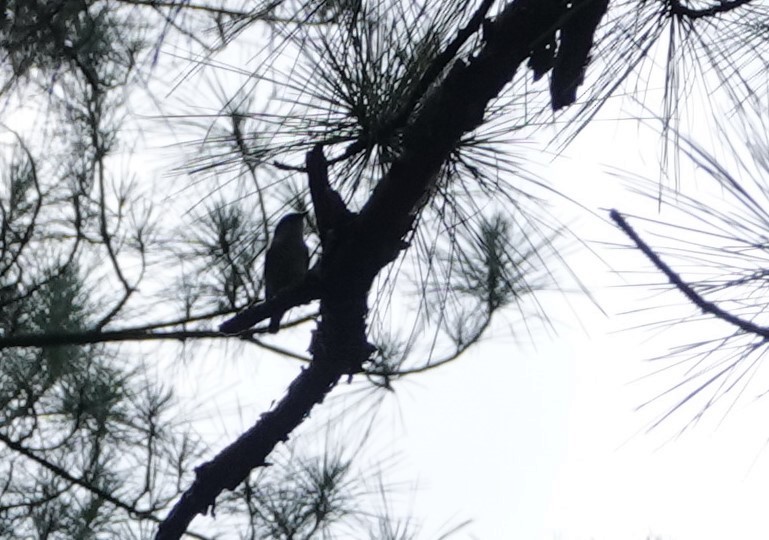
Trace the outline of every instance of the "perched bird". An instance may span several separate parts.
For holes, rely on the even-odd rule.
[[[271,244],[266,253],[264,276],[266,298],[269,300],[286,288],[290,287],[302,281],[307,271],[309,262],[309,253],[303,237],[304,213],[292,213],[283,216],[276,226]],[[278,331],[283,312],[277,312],[271,317],[268,331],[273,334]]]

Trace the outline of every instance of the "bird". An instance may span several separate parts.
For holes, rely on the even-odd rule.
[[[275,229],[272,241],[266,253],[264,272],[265,296],[268,301],[284,290],[301,282],[307,273],[309,262],[309,251],[303,238],[304,213],[289,213],[281,218]],[[274,312],[269,322],[268,332],[277,334],[284,311]]]

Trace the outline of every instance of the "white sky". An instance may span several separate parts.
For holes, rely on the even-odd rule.
[[[670,539],[766,538],[769,527],[765,506],[769,465],[764,447],[769,431],[754,410],[735,410],[718,429],[707,425],[674,441],[641,432],[649,417],[633,409],[645,396],[628,384],[628,374],[637,371],[638,356],[634,355],[632,337],[622,335],[586,337],[571,333],[535,353],[518,354],[515,347],[484,346],[444,372],[422,378],[420,388],[405,399],[407,451],[423,479],[423,498],[431,516],[444,515],[454,508],[461,516],[476,518],[471,529],[477,538],[565,539],[641,539],[651,532]],[[657,380],[661,389],[670,381]],[[470,380],[475,391],[466,391]]]
[[[423,521],[422,538],[432,538],[467,519],[474,520],[456,538],[544,540],[642,540],[648,537],[669,540],[756,539],[769,537],[769,514],[764,510],[769,490],[767,400],[743,400],[725,416],[715,413],[679,437],[674,436],[690,419],[686,414],[672,417],[658,429],[646,432],[660,410],[636,409],[639,405],[678,382],[674,374],[662,374],[636,381],[653,369],[643,360],[665,352],[669,346],[686,343],[687,336],[674,332],[663,335],[629,328],[653,314],[621,315],[624,311],[654,303],[645,290],[615,287],[621,280],[595,258],[584,255],[572,260],[580,274],[592,288],[608,316],[573,296],[584,331],[557,294],[542,297],[555,320],[559,336],[518,343],[500,331],[453,364],[400,382],[385,403],[372,445],[379,458],[396,462],[385,474],[405,482],[396,486],[394,507]],[[255,364],[250,351],[245,358],[227,358],[225,375],[220,364],[188,376],[194,396],[216,377],[233,378],[230,395],[240,395],[238,403],[218,410],[209,417],[215,424],[248,426],[283,390],[299,369],[293,361],[260,356]],[[566,154],[581,156],[579,162],[559,159],[551,168],[562,182],[578,182],[596,194],[594,204],[638,210],[640,202],[628,199],[616,178],[610,178],[584,157],[595,144],[633,170],[657,170],[653,152],[623,151],[620,146],[628,144],[613,127],[609,138],[602,138],[601,129],[577,141]],[[584,237],[625,241],[613,228],[589,219],[577,222]],[[638,252],[610,251],[612,267],[622,271],[646,263]],[[295,345],[301,349],[308,336],[296,331]],[[233,437],[241,431],[231,425],[225,430]],[[206,517],[193,523],[199,531]],[[633,124],[629,137],[639,136]]]
[[[419,467],[438,478],[433,496],[477,518],[473,528],[478,538],[561,539],[641,539],[650,536],[673,540],[750,539],[769,538],[769,516],[764,508],[769,494],[767,403],[750,395],[725,416],[716,412],[678,438],[674,436],[691,418],[685,414],[671,417],[658,429],[646,432],[657,413],[636,407],[680,381],[674,374],[663,373],[635,383],[637,378],[653,370],[644,360],[703,336],[686,335],[687,328],[661,336],[630,328],[651,315],[631,316],[620,313],[653,304],[654,298],[641,303],[642,290],[608,288],[619,281],[596,260],[585,257],[576,262],[581,276],[591,284],[609,319],[588,308],[580,312],[588,332],[564,329],[555,341],[536,344],[537,350],[520,349],[503,341],[485,344],[433,380],[423,380],[424,393],[443,405],[425,408],[422,393],[410,409],[414,440],[435,421],[439,427],[413,444],[422,460]],[[598,206],[617,206],[620,210],[653,211],[653,201],[640,202],[620,193],[618,179],[590,172],[590,162],[602,162],[644,172],[654,181],[658,163],[647,133],[631,123],[589,129],[566,153],[580,159],[560,161],[552,168],[562,184],[578,182]],[[613,251],[608,260],[619,271],[644,262],[640,254]],[[582,222],[584,236],[607,239],[612,233],[587,220]],[[478,390],[459,403],[449,389],[460,389],[471,379]],[[452,435],[474,442],[460,450],[451,447]],[[440,418],[443,409],[452,411],[451,420]]]
[[[654,369],[645,360],[702,336],[686,335],[687,327],[663,335],[630,328],[654,314],[621,315],[638,307],[649,307],[656,300],[648,291],[615,287],[621,281],[596,259],[584,255],[574,261],[581,277],[589,283],[609,317],[584,304],[579,312],[587,333],[565,314],[560,297],[549,298],[560,335],[520,346],[504,336],[486,341],[454,364],[397,387],[404,432],[393,434],[394,443],[404,452],[420,480],[416,508],[435,526],[424,531],[436,531],[445,520],[475,519],[472,525],[458,537],[566,540],[612,540],[656,538],[670,540],[763,539],[769,537],[769,515],[764,508],[769,495],[769,427],[766,423],[768,401],[748,394],[727,414],[714,412],[680,436],[676,436],[691,418],[685,414],[671,417],[658,428],[647,432],[648,425],[657,420],[660,409],[637,409],[641,404],[680,381],[675,374],[664,373],[637,380]],[[656,135],[629,121],[626,126],[606,124],[590,129],[566,153],[580,160],[558,159],[551,168],[561,184],[578,183],[595,206],[616,206],[621,210],[653,212],[657,203],[633,199],[623,193],[619,180],[602,173],[596,163],[622,166],[655,180],[658,169]],[[616,270],[631,269],[645,262],[639,252],[602,252]],[[582,220],[580,233],[588,238],[627,241],[620,235],[594,221]]]

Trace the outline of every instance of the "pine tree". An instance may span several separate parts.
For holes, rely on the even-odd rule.
[[[189,525],[197,514],[217,511],[221,530],[255,538],[310,538],[343,533],[345,527],[364,521],[373,537],[408,535],[398,524],[360,509],[366,494],[354,465],[355,451],[299,456],[285,442],[342,380],[363,381],[372,403],[403,378],[455,360],[487,334],[501,314],[548,321],[536,297],[542,289],[577,286],[564,262],[564,249],[582,239],[562,226],[543,201],[554,187],[534,173],[520,140],[541,137],[547,125],[557,125],[559,142],[568,143],[610,98],[630,93],[664,119],[663,139],[670,142],[694,81],[684,76],[694,64],[706,83],[736,104],[756,93],[756,68],[765,62],[767,8],[745,0],[693,3],[671,0],[621,2],[544,0],[407,2],[328,0],[260,2],[17,0],[2,3],[0,26],[6,68],[2,88],[6,148],[0,204],[0,289],[3,486],[0,495],[0,533],[45,538],[206,536]],[[208,448],[186,423],[166,359],[213,355],[225,356],[277,352],[306,362],[284,396],[225,448]],[[262,265],[278,219],[290,212],[309,212],[310,268],[303,280],[264,301]],[[668,46],[661,111],[639,87],[655,78],[655,49],[665,40]],[[292,328],[312,329],[305,355],[286,344]],[[266,320],[291,308],[275,341],[263,340]]]

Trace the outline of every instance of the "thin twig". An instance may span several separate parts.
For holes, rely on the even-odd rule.
[[[610,214],[611,218],[658,269],[665,274],[671,283],[706,314],[710,314],[735,326],[744,332],[760,336],[765,339],[769,339],[769,329],[738,317],[720,308],[715,304],[705,299],[699,294],[662,260],[639,236],[616,209],[611,209]]]

